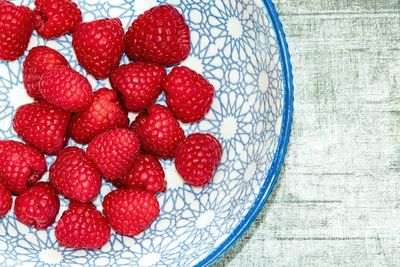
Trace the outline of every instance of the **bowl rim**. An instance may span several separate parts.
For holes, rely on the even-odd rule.
[[[266,7],[268,15],[271,19],[272,25],[276,34],[284,83],[284,105],[281,130],[277,149],[275,153],[273,161],[258,195],[253,204],[247,213],[229,236],[216,248],[206,257],[194,266],[209,266],[217,260],[229,250],[243,235],[254,221],[266,203],[278,179],[285,157],[289,143],[293,117],[294,93],[293,77],[289,49],[286,39],[285,33],[274,4],[271,0],[262,0]]]

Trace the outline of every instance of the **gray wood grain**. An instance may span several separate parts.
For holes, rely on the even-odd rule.
[[[255,223],[239,242],[218,262],[215,266],[400,266],[400,43],[400,0],[276,0],[276,4],[286,32],[292,56],[295,90],[295,105],[294,122],[291,141],[284,167],[278,183],[272,196]]]

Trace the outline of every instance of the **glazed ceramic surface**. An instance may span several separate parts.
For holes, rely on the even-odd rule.
[[[211,184],[203,188],[194,188],[183,183],[170,160],[163,162],[168,182],[168,191],[158,196],[162,213],[149,229],[134,238],[124,237],[113,233],[109,243],[98,251],[72,250],[59,246],[54,235],[54,226],[47,231],[36,231],[16,221],[12,211],[0,221],[0,266],[180,266],[207,265],[213,262],[229,248],[249,226],[265,203],[277,179],[285,154],[290,132],[292,114],[293,92],[289,55],[283,31],[272,3],[268,0],[219,0],[215,1],[179,0],[80,0],[78,4],[84,15],[84,22],[105,17],[120,17],[126,30],[137,15],[158,4],[169,3],[180,9],[191,29],[192,50],[188,59],[182,63],[204,75],[215,87],[216,93],[212,108],[204,121],[191,125],[182,125],[187,132],[210,132],[220,140],[224,149],[222,162]],[[33,100],[27,96],[23,87],[21,69],[25,55],[12,63],[0,62],[0,139],[18,139],[12,128],[13,115],[18,107]],[[73,68],[88,77],[94,88],[109,87],[108,81],[97,81],[87,74],[77,62],[72,48],[70,35],[46,42],[34,33],[29,46],[46,45],[54,48],[65,56]],[[103,183],[101,195],[94,203],[101,211],[101,200],[113,188],[109,183]],[[34,8],[33,0],[14,1]],[[60,216],[67,207],[69,201],[62,199]],[[49,156],[48,163],[52,163],[55,159]],[[125,56],[121,63],[129,62]]]

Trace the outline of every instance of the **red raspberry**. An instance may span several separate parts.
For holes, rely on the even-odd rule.
[[[30,96],[37,100],[41,100],[43,98],[39,90],[39,82],[42,75],[48,71],[60,66],[69,66],[69,64],[65,58],[59,53],[53,49],[45,46],[39,46],[31,49],[23,64],[23,81],[28,94]]]
[[[56,189],[63,195],[72,200],[84,203],[92,201],[99,194],[101,185],[101,174],[90,160],[86,156],[85,151],[76,147],[68,147],[59,152],[56,160],[50,168],[50,175],[49,173],[50,180]]]
[[[193,123],[201,120],[205,117],[206,113],[210,110],[214,94],[214,88],[204,77],[192,70],[186,67],[175,67],[169,74],[164,83],[164,89],[166,93],[166,98],[168,106],[179,120],[186,123]]]
[[[61,246],[76,249],[98,249],[107,243],[110,237],[111,230],[106,220],[93,204],[89,203],[84,204],[80,203],[71,202],[68,209],[62,215],[55,229],[55,235]]]
[[[16,59],[22,55],[27,47],[32,34],[34,28],[34,24],[33,13],[28,7],[22,6],[16,6],[10,2],[6,1],[2,1],[0,5],[0,60],[6,60],[11,61]]]
[[[140,233],[150,226],[153,221],[159,216],[160,208],[157,198],[152,193],[135,189],[118,189],[106,195],[103,201],[103,212],[108,222],[117,233],[127,236],[134,236]]]
[[[138,112],[154,103],[162,91],[162,86],[163,82],[166,77],[166,72],[164,68],[156,64],[150,63],[135,62],[126,65],[122,65],[113,71],[110,77],[110,81],[113,88],[121,93],[126,107],[129,111]]]
[[[124,51],[124,44],[123,40],[124,32],[120,19],[115,18],[113,19],[101,19],[86,23],[82,23],[77,26],[73,34],[73,39],[72,44],[79,62],[86,70],[89,73],[98,79],[103,79],[108,77],[113,69],[117,67]]]
[[[41,182],[27,189],[23,192],[16,198],[15,203],[14,211],[17,219],[21,222],[28,226],[32,226],[39,230],[43,230],[47,228],[53,224],[59,211],[60,206],[60,202],[57,193],[50,183]]]
[[[14,5],[12,3],[7,0],[0,0],[0,6],[5,5]]]
[[[143,123],[142,127],[137,127],[136,130],[143,149],[148,152],[165,159],[169,159],[174,157],[176,148],[185,138],[184,132],[179,123],[168,108],[158,104],[153,104],[147,111],[147,117],[146,122],[142,117]]]
[[[139,131],[140,129],[144,124],[147,120],[147,116],[148,116],[146,111],[142,111],[136,116],[135,120],[131,123],[129,128],[138,136],[139,136]]]
[[[90,106],[83,112],[74,114],[71,119],[68,130],[71,137],[76,141],[83,144],[87,144],[95,137],[99,134],[108,130],[119,128],[127,128],[129,124],[128,114],[123,108],[119,100],[117,93],[113,90],[102,88],[94,93]]]
[[[35,28],[39,35],[46,39],[52,39],[61,36],[65,34],[70,33],[74,30],[75,26],[82,21],[82,14],[80,10],[76,4],[70,0],[35,0],[35,7],[34,11],[35,15]]]
[[[165,174],[161,164],[160,163],[157,158],[151,155],[141,154],[135,161],[132,168],[128,174],[120,179],[116,180],[114,183],[117,187],[126,188],[136,188],[144,190],[155,193],[165,192],[167,184],[165,180]]]
[[[189,28],[184,19],[177,9],[169,5],[160,5],[147,11],[136,19],[129,28],[124,38],[126,49],[126,53],[131,60],[136,61],[145,61],[157,63],[161,65],[168,66],[180,63],[189,55],[190,49],[190,35]]]
[[[47,169],[46,163],[44,155],[33,148],[20,142],[2,140],[0,143],[0,180],[13,194],[19,194],[29,186],[37,182],[43,175]]]
[[[71,68],[65,66],[56,68],[45,73],[41,78],[39,84],[39,89],[44,99],[49,102],[67,111],[76,112],[83,111],[89,106],[92,96],[92,88],[87,78],[83,76]]]
[[[49,154],[55,154],[65,146],[68,140],[68,137],[66,131],[70,117],[69,113],[58,108],[50,104],[43,102],[33,103],[22,106],[18,109],[14,117],[14,130],[28,143],[42,151]]]
[[[94,138],[89,145],[87,149],[87,155],[94,163],[97,167],[108,180],[113,180],[121,177],[127,174],[131,168],[135,159],[139,155],[140,147],[139,142],[136,136],[132,131],[125,129],[115,129],[101,134]]]
[[[9,211],[11,209],[12,205],[12,195],[10,191],[4,185],[0,183],[0,218],[4,217]]]
[[[213,176],[217,167],[221,161],[222,153],[222,147],[218,140],[210,134],[195,133],[190,135],[181,143],[176,152],[175,161],[175,165],[178,172],[187,183],[194,186],[203,186],[209,183]]]

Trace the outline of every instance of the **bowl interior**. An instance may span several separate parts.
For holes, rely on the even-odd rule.
[[[162,207],[161,215],[150,228],[135,238],[123,237],[113,233],[109,243],[98,251],[73,250],[59,247],[54,235],[54,228],[38,232],[17,222],[12,212],[0,222],[0,265],[49,266],[91,265],[104,266],[154,266],[189,266],[197,264],[219,249],[220,245],[237,236],[238,226],[255,203],[263,186],[271,186],[272,180],[265,180],[275,157],[280,137],[284,105],[284,86],[281,61],[277,35],[271,21],[271,16],[262,0],[227,0],[215,1],[175,0],[81,0],[77,2],[84,13],[84,21],[107,17],[120,17],[126,29],[135,17],[152,6],[162,3],[170,3],[177,7],[183,14],[191,28],[192,48],[190,56],[183,64],[203,74],[216,87],[216,95],[211,110],[204,121],[190,125],[183,125],[187,133],[200,131],[213,133],[222,142],[224,149],[223,159],[211,185],[204,188],[194,188],[183,183],[176,172],[172,161],[163,161],[168,183],[168,192],[157,196]],[[23,88],[21,70],[26,54],[18,60],[10,63],[0,62],[0,139],[18,139],[12,128],[12,117],[18,106],[33,101],[26,94]],[[64,36],[56,40],[45,41],[34,33],[29,48],[39,45],[47,45],[56,49],[66,57],[72,67],[88,77],[94,88],[109,87],[108,80],[98,81],[87,75],[77,62],[71,46],[71,36]],[[113,188],[110,184],[104,182],[100,197],[94,202],[101,211],[101,199]],[[69,203],[66,199],[62,199],[60,216]],[[33,7],[33,0],[25,0],[21,3]],[[55,159],[49,156],[48,164]],[[123,63],[129,62],[124,56]],[[163,97],[158,101],[163,102]]]

